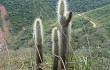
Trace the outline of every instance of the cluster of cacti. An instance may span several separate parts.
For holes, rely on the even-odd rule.
[[[59,0],[58,5],[58,22],[60,23],[60,27],[58,27],[57,31],[59,31],[59,35],[56,34],[58,33],[55,33],[56,31],[57,30],[55,29],[52,30],[55,31],[53,34],[54,36],[53,35],[53,40],[54,54],[54,61],[57,57],[58,60],[58,57],[57,56],[61,57],[63,61],[62,63],[61,58],[60,60],[59,58],[60,62],[59,64],[57,60],[56,62],[52,61],[54,62],[53,65],[55,64],[59,65],[57,66],[56,67],[58,68],[55,69],[53,68],[53,70],[59,70],[57,69],[63,70],[61,69],[65,70],[65,65],[67,67],[66,61],[67,63],[68,61],[68,55],[69,51],[70,39],[70,35],[71,29],[70,31],[71,25],[71,23],[70,23],[72,16],[72,12],[68,12],[67,9],[67,5],[65,0]],[[55,35],[59,36],[61,37],[56,37],[57,36]],[[56,57],[55,59],[55,55],[57,55]],[[55,41],[58,40],[57,42]],[[60,67],[59,69],[58,66]],[[59,51],[59,55],[58,53]],[[64,61],[64,65],[63,63]],[[56,66],[52,66],[54,67]],[[55,51],[56,50],[58,51]]]
[[[33,31],[34,29],[33,36],[33,37],[35,41],[35,51],[36,61],[35,66],[35,70],[42,70],[41,65],[41,64],[43,61],[43,55],[42,51],[43,43],[43,35],[42,26],[42,22],[38,17],[34,22]]]
[[[59,0],[58,5],[58,22],[60,23],[60,27],[55,27],[52,32],[52,41],[53,47],[52,45],[53,60],[53,70],[65,70],[65,65],[67,66],[66,62],[68,62],[68,58],[67,54],[68,55],[69,48],[70,42],[69,44],[70,40],[70,29],[71,23],[70,23],[72,16],[72,12],[68,12],[67,10],[66,1],[64,0]],[[41,70],[41,67],[40,69],[39,64],[41,64],[43,60],[42,49],[42,34],[43,36],[42,31],[42,24],[40,19],[36,19],[34,23],[34,33],[33,35],[35,39],[36,51],[36,59],[37,69],[35,70]]]

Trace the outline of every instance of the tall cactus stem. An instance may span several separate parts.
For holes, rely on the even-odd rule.
[[[43,45],[43,36],[42,23],[41,19],[37,18],[34,22],[33,31],[34,29],[33,36],[35,44],[35,54],[36,58],[35,61],[36,59],[35,66],[35,70],[42,70],[41,65],[43,61],[43,53],[42,49]]]
[[[58,22],[60,23],[61,27],[59,29],[61,36],[60,34],[61,37],[60,44],[61,42],[60,47],[60,55],[63,60],[63,61],[65,64],[67,68],[66,62],[68,62],[68,56],[67,56],[69,52],[70,43],[70,39],[71,35],[70,36],[71,31],[70,33],[71,29],[70,31],[71,27],[71,22],[72,16],[72,12],[68,12],[67,9],[67,5],[66,0],[59,0],[58,5]],[[61,65],[61,70],[63,69],[64,70],[64,67],[62,63],[60,61]]]

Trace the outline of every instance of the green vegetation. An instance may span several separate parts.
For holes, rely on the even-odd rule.
[[[107,6],[93,10],[83,14],[87,15],[90,19],[96,20],[95,21],[98,23],[96,24],[103,28],[105,28],[110,34],[110,19],[109,21],[110,17],[110,7],[109,9],[110,5],[107,5]]]
[[[76,15],[76,16],[73,17],[72,33],[71,49],[70,60],[72,63],[73,61],[74,66],[71,66],[73,64],[70,64],[70,69],[71,68],[73,67],[74,68],[75,66],[76,70],[82,70],[83,66],[84,68],[85,61],[88,61],[86,62],[87,68],[85,69],[90,70],[97,70],[97,68],[103,70],[105,70],[107,67],[110,54],[109,51],[110,51],[109,47],[110,41],[110,37],[108,35],[109,33],[102,27],[93,28],[91,22],[90,24],[89,20],[86,20],[82,17],[80,17]],[[74,53],[75,56],[74,57],[72,53]],[[73,51],[75,52],[72,52]]]
[[[71,0],[68,0],[69,4],[71,10],[77,12],[84,12],[94,9],[105,6],[106,5],[110,4],[110,1],[108,0],[73,0],[75,1]]]
[[[34,19],[37,17],[39,17],[44,20],[45,19],[54,18],[54,13],[52,12],[54,12],[52,8],[50,7],[52,6],[48,6],[51,4],[47,1],[49,0],[47,0],[45,3],[44,0],[39,0],[41,1],[37,0],[31,0],[33,1],[27,0],[22,0],[24,1],[20,0],[11,0],[7,1],[6,0],[2,1],[5,6],[6,6],[8,13],[7,19],[10,19],[11,24],[10,25],[10,31],[15,35],[20,31],[22,30],[22,27],[24,27],[28,28],[28,26],[31,26],[33,22],[33,18]],[[50,13],[51,10],[52,13]],[[48,13],[50,14],[47,14]],[[43,16],[45,17],[42,17]]]
[[[101,7],[102,7],[106,5],[110,4],[110,1],[108,0],[67,0],[69,4],[68,3],[69,7],[69,11],[70,10],[74,12],[83,12],[87,11]],[[56,4],[57,6],[57,1],[55,0],[48,0],[50,3],[53,9],[55,9]]]

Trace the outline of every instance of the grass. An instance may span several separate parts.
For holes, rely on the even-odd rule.
[[[10,62],[11,66],[9,64],[9,60],[7,55],[7,51],[5,49],[2,51],[0,51],[0,56],[1,54],[0,59],[0,70],[9,70],[9,68],[10,66],[12,70],[28,70],[30,67],[31,69],[34,68],[35,59],[33,58],[35,58],[34,53],[34,48],[20,48],[20,49],[15,51],[10,49],[9,51],[10,53],[10,60],[11,58]],[[47,70],[50,70],[52,66],[52,59],[51,54],[46,54],[45,53],[44,58],[43,68]]]

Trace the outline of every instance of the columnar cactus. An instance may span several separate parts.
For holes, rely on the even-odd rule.
[[[55,27],[52,31],[52,46],[53,44],[52,48],[53,60],[53,70],[58,70],[59,69],[58,66],[58,57],[56,56],[59,56],[59,31],[57,27]]]
[[[42,24],[42,23],[41,19],[37,18],[34,22],[33,31],[34,29],[33,36],[35,42],[35,46],[36,54],[35,52],[36,56],[36,61],[35,66],[35,70],[42,70],[40,64],[41,66],[41,64],[43,61],[43,51],[42,53],[43,40],[42,41],[43,37]]]
[[[66,0],[59,0],[58,5],[58,22],[60,23],[61,27],[62,28],[59,28],[61,36],[60,49],[60,55],[63,60],[66,66],[66,62],[68,62],[68,55],[67,57],[69,49],[70,42],[69,44],[70,40],[70,30],[71,26],[70,28],[71,24],[71,22],[70,24],[72,16],[72,12],[68,12],[67,9],[67,7]],[[64,67],[62,63],[61,64],[61,69],[64,69]]]

